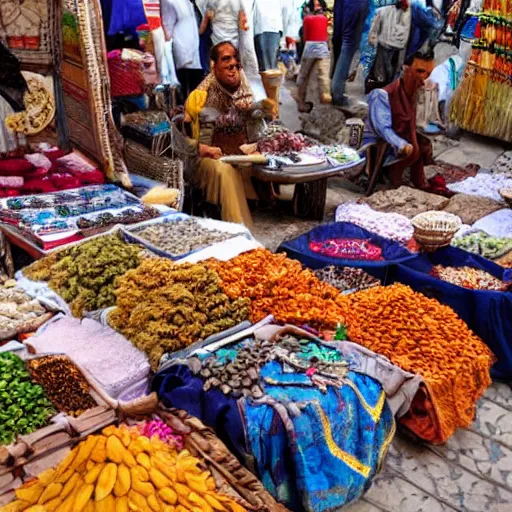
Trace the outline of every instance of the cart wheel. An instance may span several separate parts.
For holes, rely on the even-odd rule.
[[[327,187],[327,179],[324,179],[311,182],[296,184],[295,187],[293,199],[293,208],[296,216],[315,220],[323,220],[326,199]]]

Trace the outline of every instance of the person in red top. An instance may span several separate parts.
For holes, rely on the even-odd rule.
[[[305,16],[303,22],[303,41],[305,45],[301,61],[301,65],[297,81],[298,88],[297,93],[298,110],[301,112],[309,112],[313,106],[311,102],[306,102],[307,89],[310,77],[313,72],[317,74],[319,84],[320,100],[321,103],[331,103],[329,70],[330,62],[330,53],[328,43],[328,19],[323,13],[326,8],[325,0],[310,0],[308,7],[310,13]]]

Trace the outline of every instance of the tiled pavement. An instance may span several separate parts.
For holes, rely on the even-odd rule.
[[[362,499],[344,510],[348,512],[506,512],[512,511],[512,389],[508,384],[495,383],[478,403],[477,415],[472,427],[458,430],[444,446],[421,445],[399,433],[391,446],[382,471],[375,479],[371,488]]]

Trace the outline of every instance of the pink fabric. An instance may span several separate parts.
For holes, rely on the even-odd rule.
[[[77,172],[84,173],[98,171],[95,167],[88,162],[77,154],[72,152],[72,153],[58,159],[57,164],[62,165],[74,173]]]
[[[43,169],[49,171],[52,166],[51,160],[47,158],[44,154],[40,153],[35,153],[31,154],[27,154],[24,158],[31,163],[34,167]]]
[[[24,183],[24,179],[23,177],[15,176],[0,176],[0,188],[6,188],[17,189],[22,188]]]

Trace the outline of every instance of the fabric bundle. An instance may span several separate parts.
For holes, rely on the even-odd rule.
[[[116,398],[123,390],[149,376],[150,368],[147,356],[136,348],[123,336],[112,329],[104,326],[97,322],[86,318],[82,320],[67,316],[59,318],[48,324],[34,336],[30,338],[30,345],[39,353],[64,353],[86,370],[100,383],[103,388],[111,397]]]
[[[256,464],[256,470],[267,490],[290,510],[320,512],[337,509],[361,496],[370,484],[384,458],[395,431],[393,414],[384,389],[378,379],[361,368],[370,368],[369,355],[352,344],[326,344],[301,330],[288,334],[289,327],[264,326],[261,330],[281,331],[283,335],[269,336],[263,333],[241,339],[207,352],[206,356],[171,361],[153,379],[153,389],[171,406],[183,409],[216,428],[223,439],[240,459]],[[389,364],[386,374],[395,382],[407,403],[419,386],[403,386],[405,373]]]
[[[335,218],[336,222],[349,222],[368,230],[385,238],[399,242],[405,245],[413,237],[413,228],[409,219],[403,215],[395,213],[384,213],[373,210],[369,205],[365,204],[346,203],[337,207]]]
[[[448,187],[451,191],[485,197],[499,201],[503,201],[503,199],[499,192],[500,189],[512,187],[512,178],[510,178],[505,174],[498,174],[478,173],[475,177],[471,177],[457,183],[449,184]]]

